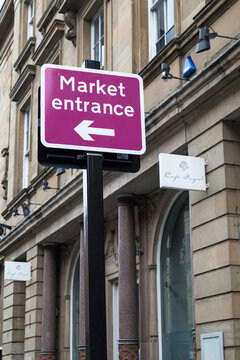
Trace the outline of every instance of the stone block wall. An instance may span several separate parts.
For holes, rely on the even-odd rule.
[[[24,355],[24,333],[25,311],[25,282],[5,280],[4,284],[3,307],[3,354],[2,358],[5,360],[18,360],[23,359]]]
[[[238,181],[240,152],[240,126],[231,121],[220,121],[202,133],[189,144],[190,155],[200,156],[209,161],[206,169],[208,182],[210,186],[206,193],[191,193],[192,213],[192,233],[195,313],[197,348],[197,360],[201,359],[200,344],[200,335],[215,332],[223,332],[224,352],[225,360],[239,359],[240,338],[237,330],[240,326],[240,232],[239,224],[240,194]]]

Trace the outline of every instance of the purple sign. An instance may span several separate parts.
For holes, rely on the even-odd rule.
[[[118,153],[141,154],[145,153],[145,129],[143,99],[143,86],[142,79],[138,75],[62,66],[45,64],[41,70],[41,141],[44,146],[48,147]]]

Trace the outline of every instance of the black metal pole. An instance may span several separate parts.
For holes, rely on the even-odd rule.
[[[85,304],[86,308],[86,352],[87,360],[107,360],[106,329],[106,312],[105,289],[105,267],[104,244],[104,223],[103,200],[102,155],[98,154],[87,154],[87,168],[84,172],[84,233],[85,255],[85,288],[86,300]]]

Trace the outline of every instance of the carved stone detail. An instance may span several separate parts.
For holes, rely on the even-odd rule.
[[[70,10],[64,13],[64,20],[66,24],[69,28],[69,29],[65,35],[66,39],[72,41],[73,44],[76,48],[76,12],[71,10]]]
[[[113,230],[109,230],[106,237],[105,250],[105,258],[113,256],[116,252],[115,246],[114,245],[114,241],[115,231]]]
[[[105,258],[113,257],[115,261],[117,260],[118,246],[117,226],[117,221],[112,221],[106,224],[105,225]]]
[[[3,175],[1,179],[1,184],[4,191],[3,198],[5,200],[7,200],[8,181],[8,157],[9,155],[8,148],[3,148],[1,152],[2,157],[5,158],[5,162]]]

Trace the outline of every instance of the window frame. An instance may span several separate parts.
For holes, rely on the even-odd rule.
[[[70,360],[74,359],[78,356],[76,346],[79,344],[75,344],[75,340],[80,337],[79,336],[80,330],[79,315],[77,319],[76,316],[76,311],[77,305],[79,308],[80,303],[75,300],[74,296],[75,294],[79,294],[80,292],[80,285],[79,281],[77,283],[76,279],[79,280],[80,273],[80,254],[79,252],[73,264],[73,268],[71,276],[70,305]]]
[[[33,37],[33,30],[34,14],[34,0],[30,0],[27,4],[27,20],[28,18],[27,25],[27,39],[30,39],[28,38]]]
[[[114,281],[112,284],[112,316],[113,336],[113,360],[118,360],[118,350],[119,330],[119,292],[118,281]]]
[[[172,210],[179,200],[179,199],[186,191],[178,191],[169,203],[164,216],[160,230],[158,238],[157,255],[157,261],[156,259],[157,267],[157,305],[158,329],[158,342],[159,356],[159,360],[164,360],[163,355],[162,333],[163,333],[162,311],[163,307],[162,301],[161,278],[161,254],[162,244],[164,232],[167,222]],[[190,249],[192,249],[191,226],[191,208],[189,205],[189,223],[190,245]],[[193,283],[193,279],[192,258],[192,254],[190,254],[191,258],[192,285],[192,295],[194,290]],[[194,305],[193,308],[193,323],[195,323],[194,312]]]
[[[148,6],[149,40],[149,58],[151,59],[165,47],[174,37],[175,20],[174,17],[174,0],[148,0]],[[162,4],[164,13],[163,16],[164,29],[163,30],[164,32],[159,38],[158,33],[158,25],[157,10]],[[156,45],[160,44],[160,41],[164,42],[158,50]],[[169,21],[171,23],[169,27],[168,25]],[[170,10],[168,8],[170,4]]]
[[[100,61],[100,69],[104,69],[104,9],[102,6],[98,11],[93,18],[91,22],[91,59],[94,60]],[[95,26],[96,22],[98,22],[97,27],[98,25],[98,34],[97,41],[95,38],[96,30]],[[95,49],[98,48],[98,59],[96,58]]]
[[[31,126],[31,111],[30,106],[23,111],[24,115],[23,134],[23,153],[22,174],[22,188],[24,188],[28,187],[29,181],[29,162],[30,146]]]

